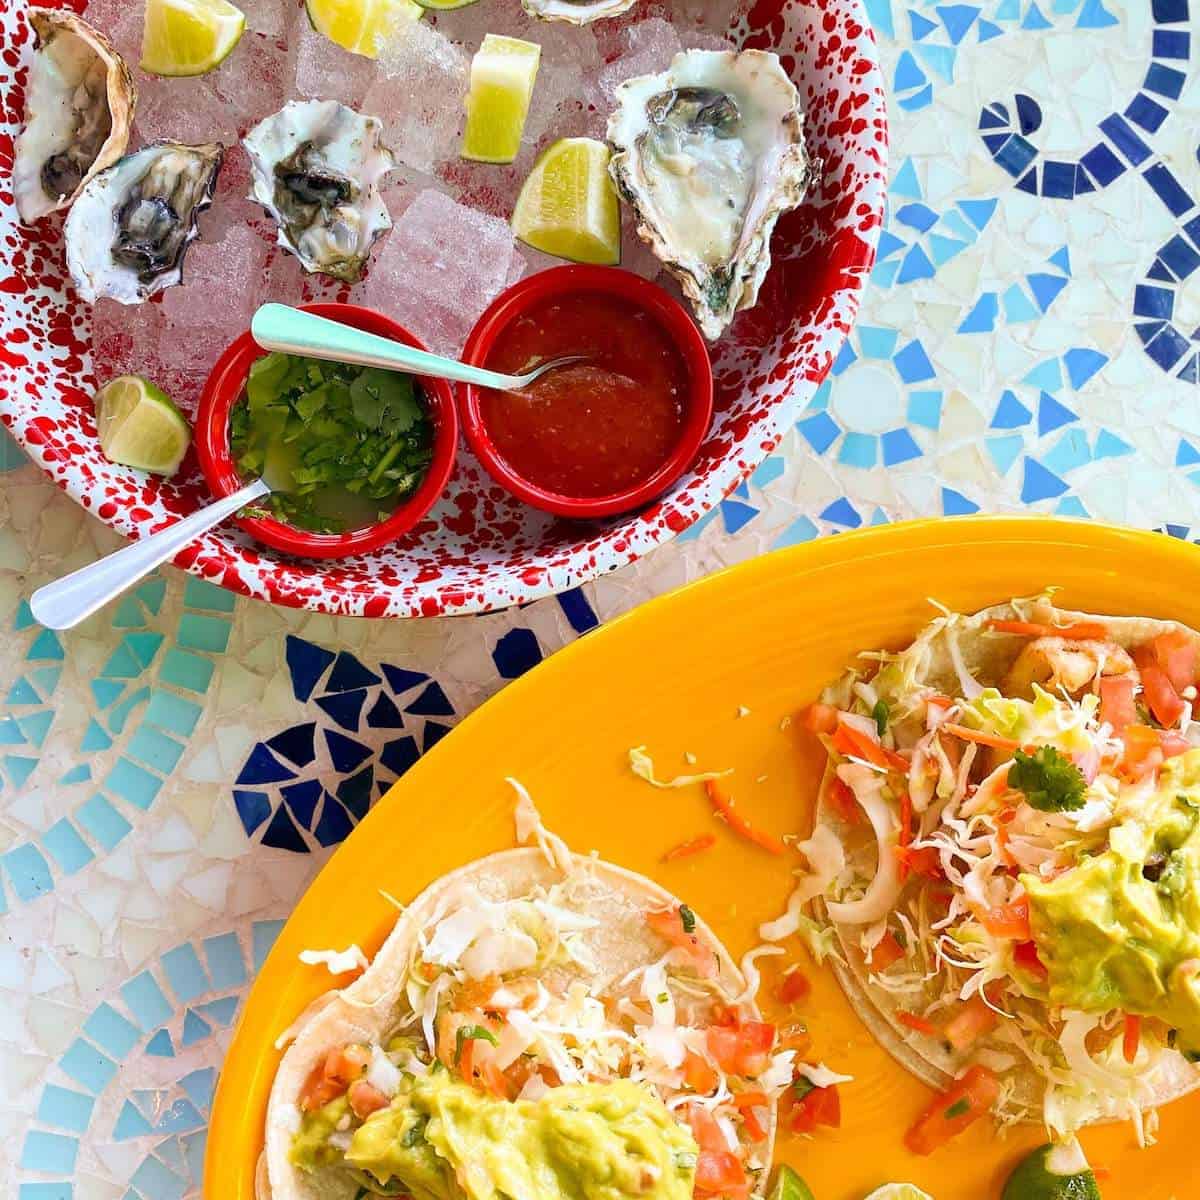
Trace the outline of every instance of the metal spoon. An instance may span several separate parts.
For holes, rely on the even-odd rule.
[[[505,391],[520,391],[549,371],[585,359],[584,355],[565,356],[550,361],[525,374],[511,375],[489,370],[430,353],[280,303],[269,303],[261,306],[252,319],[251,332],[256,342],[265,349],[321,359],[394,370],[470,383]]]
[[[101,559],[38,589],[29,600],[32,613],[40,624],[50,629],[63,630],[71,628],[91,615],[164,562],[175,557],[185,546],[253,501],[270,493],[273,488],[263,479],[259,479],[161,530],[126,546]]]

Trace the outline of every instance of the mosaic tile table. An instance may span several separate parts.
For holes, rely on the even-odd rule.
[[[868,0],[891,85],[892,179],[889,221],[857,331],[782,447],[704,523],[633,569],[519,612],[474,619],[382,624],[309,616],[250,603],[169,570],[75,632],[61,637],[35,627],[24,600],[36,585],[113,547],[114,537],[46,483],[10,443],[0,444],[0,794],[0,898],[4,935],[0,950],[0,1187],[18,1200],[175,1200],[197,1194],[209,1103],[228,1034],[248,985],[295,898],[376,797],[465,712],[564,643],[648,597],[737,559],[849,528],[907,517],[1023,508],[1158,527],[1183,537],[1200,521],[1200,290],[1184,286],[1200,265],[1200,178],[1189,0],[986,0],[981,4]]]

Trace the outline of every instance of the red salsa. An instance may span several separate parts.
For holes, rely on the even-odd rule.
[[[601,292],[547,298],[501,330],[485,362],[489,368],[520,374],[553,357],[582,354],[588,360],[549,372],[520,394],[480,390],[480,416],[499,454],[523,480],[546,491],[571,497],[592,498],[619,494],[648,480],[670,457],[681,437],[689,381],[685,359],[653,315]]]

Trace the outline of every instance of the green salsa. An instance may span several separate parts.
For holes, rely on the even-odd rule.
[[[316,532],[340,532],[369,525],[385,518],[421,484],[432,458],[433,430],[418,383],[406,374],[271,352],[251,365],[243,400],[232,409],[229,441],[237,470],[245,478],[264,476],[274,489],[255,515],[271,515],[296,527]]]

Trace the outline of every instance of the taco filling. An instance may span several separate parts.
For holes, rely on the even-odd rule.
[[[809,899],[841,947],[841,980],[870,1027],[905,1065],[946,1092],[909,1134],[910,1148],[926,1154],[990,1108],[1001,1122],[1040,1119],[1059,1138],[1096,1120],[1130,1119],[1143,1143],[1154,1139],[1155,1107],[1200,1084],[1200,802],[1200,726],[1193,717],[1200,663],[1200,636],[1180,625],[1139,619],[1094,617],[1057,609],[1048,595],[965,616],[946,613],[902,653],[872,653],[807,711],[806,722],[829,754],[812,837],[802,845],[810,866],[785,916],[762,930],[778,940],[799,928]]]

